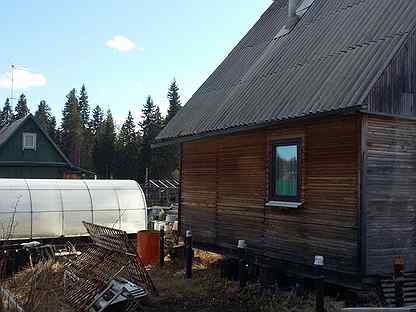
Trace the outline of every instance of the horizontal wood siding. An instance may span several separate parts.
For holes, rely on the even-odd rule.
[[[357,271],[359,263],[358,256],[358,221],[359,181],[359,145],[357,144],[359,136],[359,120],[354,118],[346,118],[338,120],[307,124],[301,129],[283,130],[277,129],[269,132],[269,142],[275,138],[294,137],[303,135],[303,142],[302,185],[302,199],[304,207],[297,210],[288,210],[272,208],[266,209],[266,245],[267,255],[306,265],[312,265],[315,255],[325,255],[325,268],[348,273]]]
[[[184,225],[184,230],[193,229],[193,238],[197,241],[214,244],[216,236],[215,230],[216,208],[216,175],[217,171],[216,167],[217,159],[216,144],[215,140],[206,140],[189,144],[183,144],[182,167],[181,210]]]
[[[265,135],[263,130],[251,133],[235,136],[221,137],[218,141],[217,204],[217,245],[226,248],[235,247],[239,239],[243,239],[250,242],[249,247],[255,254],[261,255],[263,248],[264,214],[265,180]]]
[[[407,271],[415,271],[416,243],[415,237],[416,231],[416,121],[411,121],[382,117],[368,116],[368,172],[367,176],[368,200],[368,274],[389,273],[393,270],[392,264],[394,256],[405,256]]]
[[[311,266],[315,255],[324,255],[327,269],[350,273],[357,273],[359,269],[358,230],[360,119],[358,115],[352,115],[347,117],[307,122],[299,122],[291,126],[245,132],[236,135],[220,136],[194,142],[184,143],[183,156],[183,163],[182,213],[186,227],[192,227],[195,239],[205,243],[214,242],[216,246],[224,248],[235,247],[238,239],[246,239],[253,254],[265,259],[272,259],[290,262],[296,264]],[[271,162],[271,141],[279,139],[301,138],[303,142],[301,149],[302,158],[301,169],[302,174],[301,189],[303,207],[298,209],[265,208],[268,198],[269,178]]]

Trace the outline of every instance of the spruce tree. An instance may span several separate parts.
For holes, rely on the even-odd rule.
[[[45,100],[41,100],[38,106],[38,108],[34,116],[42,127],[46,130],[49,128],[50,114],[50,108],[47,104]]]
[[[57,124],[55,116],[53,116],[51,115],[49,120],[48,125],[47,131],[49,135],[52,139],[57,145],[61,145],[61,138],[59,130],[57,128]]]
[[[88,97],[86,89],[85,84],[83,84],[80,91],[79,102],[79,107],[81,119],[81,124],[83,128],[87,128],[90,116],[90,111]]]
[[[56,118],[51,114],[51,110],[49,106],[47,104],[45,100],[41,100],[38,106],[38,108],[36,112],[34,117],[38,120],[39,124],[43,127],[44,131],[45,129],[49,135],[56,144],[59,144],[59,140],[57,131],[56,126]]]
[[[72,162],[74,164],[80,166],[80,152],[82,141],[82,137],[81,120],[78,101],[76,94],[76,90],[72,89],[67,96],[67,100],[65,104],[63,112],[62,125],[62,149]]]
[[[19,98],[17,105],[16,104],[15,111],[14,120],[17,120],[22,118],[29,114],[30,112],[27,105],[27,101],[26,96],[22,93]]]
[[[142,109],[143,118],[140,124],[141,131],[142,137],[142,147],[141,160],[140,177],[143,182],[145,177],[146,168],[150,170],[152,157],[151,152],[151,145],[154,139],[154,127],[153,122],[154,124],[155,105],[150,95],[149,95]]]
[[[179,147],[176,145],[170,145],[172,146],[167,146],[159,149],[158,153],[162,155],[165,159],[164,165],[165,163],[164,173],[166,177],[170,177],[173,173],[179,166]],[[168,111],[165,122],[166,124],[178,113],[181,108],[181,104],[180,100],[179,89],[177,85],[175,78],[169,88],[168,92],[169,106]]]
[[[150,172],[152,178],[165,178],[170,177],[169,166],[169,158],[170,156],[169,151],[169,147],[164,147],[160,148],[151,148],[151,154],[152,156],[150,164]],[[164,123],[159,107],[160,106],[156,106],[154,114],[152,140],[151,144],[155,143],[155,139],[163,127]]]
[[[94,109],[92,113],[92,119],[90,122],[90,126],[89,126],[94,136],[98,133],[99,128],[102,126],[104,119],[104,115],[102,110],[100,106],[97,105]]]
[[[83,144],[81,146],[81,153],[80,157],[81,161],[80,162],[82,167],[87,168],[93,168],[93,162],[92,158],[94,141],[94,136],[92,130],[89,126],[90,110],[88,97],[85,85],[83,84],[80,91],[79,102],[79,106],[81,122],[82,134],[82,140]]]
[[[3,107],[2,111],[0,111],[0,128],[7,125],[8,124],[13,120],[13,114],[9,98],[7,98]]]
[[[107,112],[106,118],[102,125],[98,130],[97,135],[97,140],[96,145],[94,149],[94,162],[96,171],[99,176],[107,178],[112,178],[114,175],[114,166],[115,146],[115,142],[116,136],[114,122],[111,111],[109,109]]]
[[[146,168],[150,169],[149,170],[150,177],[155,178],[159,178],[164,176],[164,168],[165,164],[163,160],[163,155],[160,151],[152,150],[151,146],[155,141],[155,139],[163,127],[164,120],[161,115],[159,107],[155,105],[151,97],[149,95],[142,109],[143,119],[140,124],[142,137],[141,152],[141,157],[140,180],[144,182]]]
[[[126,179],[137,179],[138,171],[139,152],[139,148],[137,134],[135,128],[135,123],[130,110],[127,117],[120,130],[117,140],[116,153],[116,172],[117,178]]]
[[[167,96],[169,101],[169,106],[167,114],[167,115],[165,120],[167,124],[177,113],[181,108],[181,104],[180,100],[179,89],[177,85],[176,79],[174,79],[171,84],[169,88]]]

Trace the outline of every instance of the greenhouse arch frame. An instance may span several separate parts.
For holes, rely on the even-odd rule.
[[[144,194],[138,183],[132,180],[71,180],[31,179],[0,179],[0,235],[2,240],[6,239],[49,238],[82,236],[87,234],[81,222],[85,221],[123,230],[129,233],[135,233],[140,230],[146,229],[147,221],[147,208]]]

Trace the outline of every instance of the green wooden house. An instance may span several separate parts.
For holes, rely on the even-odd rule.
[[[30,114],[25,117],[15,121],[0,129],[0,178],[47,178],[51,179],[70,178],[75,179],[85,177],[91,177],[93,173],[74,166],[54,142],[48,134],[40,125],[33,116]]]

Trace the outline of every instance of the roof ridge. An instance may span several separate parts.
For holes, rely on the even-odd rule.
[[[320,18],[315,18],[313,19],[309,22],[305,22],[303,26],[304,27],[308,26],[315,23],[315,22],[320,21],[330,16],[332,16],[336,14],[337,13],[347,10],[362,4],[370,0],[357,0],[357,2],[351,5],[348,5],[335,10],[331,11],[324,15]],[[255,43],[257,44],[252,44],[242,45],[240,48],[238,45],[232,50],[238,51],[244,50],[245,48],[249,48],[256,47],[265,43],[269,43],[282,39],[282,37],[274,37],[269,40],[259,41]],[[282,9],[282,7],[277,7],[279,8],[272,8],[269,10],[273,11],[277,11]],[[261,15],[263,17],[266,13],[266,12]]]
[[[392,39],[395,37],[402,37],[410,33],[410,30],[405,32],[386,35],[382,37],[357,43],[356,44],[344,47],[336,51],[332,51],[328,54],[315,58],[310,59],[308,62],[301,63],[297,63],[293,65],[286,68],[286,70],[290,70],[296,68],[300,68],[311,63],[315,61],[321,61],[327,59],[331,57],[340,55],[348,53],[347,49],[350,51],[372,45],[382,41],[386,41],[386,39]],[[281,72],[282,67],[277,70],[274,70],[266,74],[257,77],[261,79],[269,77]],[[241,79],[236,83],[233,84],[232,83],[228,89],[233,89],[241,84],[248,83],[251,79],[245,81]],[[204,93],[198,94],[199,96],[207,94],[221,90],[224,90],[224,88],[213,88]]]
[[[328,12],[327,13],[315,18],[311,19],[309,23],[304,23],[307,25],[313,24],[317,21],[320,21],[334,15],[339,13],[350,9],[363,4],[364,2],[368,2],[370,0],[355,0],[358,1],[354,3]]]

